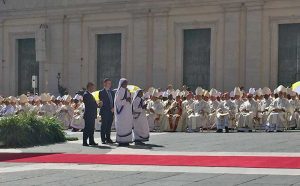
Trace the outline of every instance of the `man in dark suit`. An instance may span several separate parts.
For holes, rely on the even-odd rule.
[[[87,85],[87,90],[84,92],[83,97],[83,101],[85,106],[84,115],[85,127],[83,131],[83,146],[96,145],[94,146],[98,145],[94,140],[95,118],[96,120],[97,116],[97,111],[98,105],[95,99],[91,93],[96,89],[94,84],[90,82]],[[89,140],[89,145],[87,142],[88,138]]]
[[[104,78],[103,84],[104,88],[103,89],[99,91],[99,97],[102,102],[102,106],[100,109],[100,113],[102,121],[101,128],[101,140],[103,144],[109,143],[113,143],[110,136],[111,134],[111,128],[113,120],[114,112],[114,100],[115,94],[111,89],[112,83],[110,79],[106,78],[105,80]]]

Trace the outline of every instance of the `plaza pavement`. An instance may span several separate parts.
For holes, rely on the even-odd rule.
[[[113,165],[91,164],[65,163],[16,163],[0,162],[0,185],[112,185],[221,185],[296,185],[300,186],[300,169],[253,168],[229,167],[203,167],[181,166],[133,165]],[[131,146],[127,148],[114,145],[101,145],[98,147],[85,147],[81,146],[81,141],[72,141],[65,143],[43,146],[19,149],[0,149],[1,153],[60,153],[83,154],[130,154],[153,155],[162,155],[225,156],[257,156],[300,157],[300,131],[291,131],[282,133],[264,133],[260,132],[252,133],[236,133],[222,134],[210,132],[198,133],[152,133],[150,140],[146,146]],[[68,135],[73,136],[77,136],[81,139],[81,133],[74,133],[67,131]],[[96,132],[96,141],[100,143],[100,133]],[[113,133],[113,140],[115,137],[115,133]]]

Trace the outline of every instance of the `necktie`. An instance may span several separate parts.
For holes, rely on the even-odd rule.
[[[112,96],[109,90],[107,90],[107,92],[109,99],[110,103],[110,107],[113,108],[113,103]]]

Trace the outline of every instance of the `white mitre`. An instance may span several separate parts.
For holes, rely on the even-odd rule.
[[[210,96],[217,97],[218,95],[218,91],[216,89],[212,88],[210,91]]]
[[[272,93],[270,89],[271,88],[265,87],[262,89],[263,95],[271,95]]]
[[[198,95],[203,95],[204,91],[201,87],[199,87],[195,90],[195,94]]]
[[[250,88],[248,92],[249,94],[254,95],[255,93],[255,88]]]
[[[281,92],[286,93],[287,91],[287,89],[282,85],[280,85],[277,89],[278,93]]]
[[[256,90],[255,95],[258,96],[262,96],[262,89],[260,88]]]
[[[234,95],[237,96],[242,96],[242,93],[239,87],[235,87],[233,93],[234,91]]]

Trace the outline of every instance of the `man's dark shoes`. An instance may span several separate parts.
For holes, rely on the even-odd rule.
[[[105,141],[103,141],[102,144],[107,144],[107,142]]]
[[[94,146],[98,146],[98,143],[93,142],[88,145]]]
[[[107,141],[108,144],[113,144],[114,142],[110,139],[108,140]]]
[[[89,146],[89,144],[85,143],[83,143],[83,146]]]

